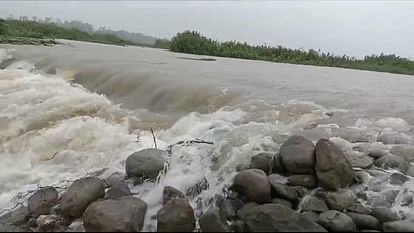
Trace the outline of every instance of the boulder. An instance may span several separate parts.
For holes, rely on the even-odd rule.
[[[352,219],[348,216],[345,214],[338,211],[332,210],[321,213],[319,216],[319,220],[318,223],[322,226],[330,231],[335,232],[352,232],[356,231],[356,226]]]
[[[84,211],[88,206],[88,205],[97,200],[104,197],[105,193],[104,186],[103,182],[99,179],[94,177],[88,177],[77,180],[72,183],[67,190],[62,196],[60,205],[59,209],[59,213],[64,216],[69,217],[76,218],[81,217]]]
[[[372,208],[372,215],[377,218],[380,222],[384,223],[387,222],[398,221],[400,220],[399,216],[388,208],[382,207]]]
[[[375,159],[381,158],[383,156],[388,155],[387,149],[385,145],[383,143],[379,142],[374,142],[369,146],[369,150],[368,155]]]
[[[241,209],[237,211],[237,215],[240,219],[244,219],[247,212],[251,209],[257,206],[260,206],[257,203],[253,202],[248,202],[250,203],[246,203]]]
[[[163,156],[165,152],[161,150],[151,148],[149,149],[145,149],[134,153],[127,158],[125,166],[128,177],[136,178],[141,179],[156,179],[160,171],[164,170],[164,164],[165,160],[164,160]]]
[[[23,206],[22,206],[18,208],[1,216],[0,219],[0,224],[2,224],[14,226],[20,226],[26,224],[27,222],[30,218],[30,214],[27,207]]]
[[[195,220],[193,208],[191,206],[186,200],[182,199],[172,199],[163,206],[160,210],[157,215],[157,228],[158,232],[192,232],[195,228],[196,220]]]
[[[244,221],[240,220],[238,220],[231,222],[231,223],[230,227],[232,232],[245,232],[244,227]]]
[[[328,208],[325,202],[322,200],[318,198],[313,196],[308,195],[303,198],[301,203],[300,206],[302,211],[322,212],[328,211]]]
[[[267,232],[300,231],[325,231],[322,227],[306,218],[303,218],[297,213],[291,209],[283,205],[271,204],[266,204],[257,206],[250,209],[246,214],[244,219],[246,228],[246,231],[253,232]]]
[[[353,220],[356,225],[358,229],[365,229],[380,230],[382,227],[381,223],[379,220],[374,217],[370,215],[348,212],[347,215]]]
[[[410,179],[406,176],[402,174],[398,173],[392,173],[390,177],[390,184],[395,185],[401,185],[403,184],[408,180]]]
[[[369,208],[368,208],[361,204],[357,203],[352,206],[347,208],[348,211],[361,214],[370,215],[372,212],[373,211]]]
[[[407,161],[412,163],[413,161],[414,163],[414,147],[412,146],[404,146],[406,147],[399,148],[396,150],[394,151],[396,152],[395,154],[400,157],[405,159]]]
[[[31,230],[23,227],[13,225],[9,224],[0,224],[0,232],[32,232]]]
[[[408,174],[409,176],[414,177],[414,166],[410,166],[407,172],[407,176]]]
[[[273,164],[273,159],[274,155],[270,153],[260,153],[256,155],[255,155],[251,158],[250,165],[249,169],[258,169],[262,170],[267,174],[269,174],[271,172]]]
[[[341,191],[333,192],[317,192],[317,196],[324,200],[330,210],[339,210],[341,211],[346,209],[356,204],[357,199],[353,192],[350,190],[339,190]]]
[[[313,143],[309,140],[301,136],[295,136],[297,135],[291,137],[285,142],[281,145],[280,150],[280,154],[282,162],[285,167],[289,173],[296,174],[314,174],[315,157],[314,150],[315,152],[315,147]]]
[[[286,206],[290,208],[292,208],[292,203],[284,199],[278,198],[274,198],[273,200],[272,198],[272,203],[274,204],[278,204]]]
[[[317,187],[317,181],[315,176],[313,175],[293,175],[288,177],[288,185],[293,186],[302,186],[309,189],[312,189]]]
[[[387,222],[383,224],[383,231],[386,232],[414,232],[414,222],[410,221],[395,221],[391,222]]]
[[[137,232],[142,230],[147,209],[147,204],[139,198],[131,197],[122,197],[114,200],[103,200],[92,203],[86,210],[83,215],[83,226],[87,232]]]
[[[113,183],[111,184],[109,189],[106,193],[105,195],[105,199],[115,199],[121,197],[128,196],[132,196],[132,194],[127,184],[123,181],[118,181],[120,182]]]
[[[307,211],[300,213],[300,214],[302,218],[306,218],[313,222],[318,222],[319,220],[319,214],[314,212],[308,211]]]
[[[346,153],[345,155],[346,157],[350,162],[352,166],[353,167],[366,169],[372,166],[374,162],[374,160],[372,157],[365,155],[360,156],[352,154],[347,155]]]
[[[408,170],[410,166],[408,162],[405,159],[395,155],[386,155],[376,160],[374,163],[375,166],[387,169],[392,168],[396,169],[405,174]]]
[[[233,184],[233,189],[250,200],[259,203],[265,203],[270,202],[271,198],[271,187],[268,176],[261,170],[257,169],[251,169],[245,170],[240,172],[235,176]]]
[[[179,190],[171,186],[165,186],[163,190],[163,202],[164,206],[169,200],[180,198],[185,199],[185,195]]]
[[[37,227],[40,232],[62,232],[70,225],[71,221],[68,219],[62,216],[56,215],[42,215],[37,218],[36,223]]]
[[[281,158],[280,154],[276,154],[273,160],[272,173],[277,174],[284,174],[288,173],[287,169],[284,166],[282,160],[282,156]]]
[[[59,203],[59,195],[57,191],[54,187],[44,187],[35,192],[33,195],[28,198],[28,209],[30,213],[33,217],[37,217],[41,215],[48,215],[52,207]]]
[[[315,167],[316,173],[318,180],[319,186],[327,190],[337,190],[346,187],[351,184],[355,175],[350,162],[346,158],[341,150],[331,141],[327,139],[320,139],[316,145],[316,163]]]
[[[235,200],[225,199],[218,205],[219,207],[220,213],[223,218],[227,220],[228,219],[234,219],[236,216],[237,211],[242,208],[243,204],[243,202],[239,200]]]
[[[280,183],[278,182],[278,178],[272,175],[268,177],[272,188],[272,190],[276,197],[278,197],[286,199],[290,201],[297,201],[299,198],[297,191],[293,188],[285,184]]]
[[[229,226],[227,225],[225,220],[220,216],[219,209],[216,207],[212,207],[209,209],[200,217],[199,222],[200,228],[202,232],[229,232],[231,231]]]

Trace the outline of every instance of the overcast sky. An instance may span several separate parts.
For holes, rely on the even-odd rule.
[[[158,37],[170,38],[178,32],[189,29],[198,31],[207,36],[220,41],[227,40],[236,40],[253,44],[281,45],[292,48],[319,49],[325,52],[358,56],[375,53],[395,53],[401,56],[414,58],[414,1],[353,1],[349,0],[337,1],[291,1],[211,1],[207,2],[197,1],[135,1],[131,2],[123,1],[92,1],[88,2],[80,1],[60,1],[56,2],[48,1],[0,1],[0,17],[6,17],[10,14],[17,16],[26,16],[49,17],[65,19],[78,19],[92,24],[96,27],[105,26],[114,29],[124,29],[129,31],[138,32]]]

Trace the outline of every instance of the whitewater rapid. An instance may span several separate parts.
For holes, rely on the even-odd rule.
[[[122,103],[122,98],[113,101],[110,96],[88,89],[75,80],[70,69],[58,69],[52,73],[36,68],[36,64],[21,60],[13,62],[0,72],[0,210],[14,205],[11,200],[17,193],[81,177],[88,173],[95,172],[101,179],[115,173],[124,173],[124,162],[129,155],[139,150],[154,147],[153,138],[149,128],[154,128],[158,147],[165,150],[177,141],[199,139],[211,142],[215,145],[197,144],[186,146],[174,146],[172,156],[167,159],[169,168],[157,183],[149,182],[136,186],[130,185],[133,193],[147,202],[149,208],[146,217],[144,230],[154,231],[156,223],[154,216],[162,205],[162,191],[164,186],[169,185],[184,191],[206,179],[210,187],[191,199],[191,203],[197,214],[209,204],[217,193],[222,193],[238,170],[248,166],[251,157],[260,152],[276,153],[281,145],[290,135],[297,134],[305,136],[315,141],[322,137],[331,138],[346,152],[357,157],[364,152],[355,152],[353,148],[363,142],[375,146],[374,142],[379,141],[381,149],[389,151],[395,144],[413,145],[413,126],[400,117],[372,117],[360,118],[348,125],[336,123],[335,118],[341,119],[341,115],[349,114],[350,110],[339,108],[328,108],[312,101],[296,99],[274,103],[261,99],[250,102],[237,101],[232,104],[225,98],[226,90],[221,91],[224,101],[205,111],[181,111],[172,118],[164,117],[166,111],[158,112],[144,108],[127,108]],[[414,210],[412,206],[398,206],[403,200],[401,191],[393,208],[408,215]],[[4,49],[0,49],[0,61],[10,60],[12,56]],[[414,183],[410,181],[398,190],[412,189]],[[92,80],[85,80],[85,86],[91,87],[94,77],[88,77]],[[397,188],[384,183],[384,190]],[[231,102],[239,95],[232,95]],[[179,96],[182,100],[187,96]],[[181,109],[184,105],[173,109]]]

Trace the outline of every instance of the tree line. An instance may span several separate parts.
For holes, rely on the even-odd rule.
[[[297,64],[336,67],[357,69],[384,72],[414,75],[414,62],[408,59],[397,56],[395,54],[387,55],[382,54],[365,56],[362,60],[354,57],[350,57],[345,55],[341,56],[330,53],[324,53],[311,49],[307,51],[287,48],[280,46],[270,46],[264,45],[254,46],[236,41],[219,42],[206,37],[195,31],[185,31],[173,37],[170,44],[170,50],[176,52],[215,56],[268,61],[275,62]]]
[[[83,41],[99,43],[121,45],[132,45],[152,47],[163,48],[169,49],[169,41],[164,39],[151,38],[142,34],[136,33],[131,33],[130,35],[142,37],[135,39],[131,37],[123,36],[126,32],[125,30],[124,34],[120,34],[119,31],[112,31],[106,28],[100,28],[96,31],[92,25],[78,20],[66,21],[68,20],[63,21],[59,19],[53,19],[49,17],[43,18],[45,19],[34,17],[30,18],[26,16],[21,16],[17,18],[10,16],[5,19],[0,19],[0,37],[26,37],[48,39],[65,39]],[[144,43],[149,40],[153,42],[150,43]],[[141,42],[141,38],[146,39]]]

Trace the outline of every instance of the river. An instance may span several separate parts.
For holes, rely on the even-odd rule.
[[[145,230],[154,230],[154,215],[161,206],[162,188],[169,184],[184,191],[206,178],[210,187],[192,199],[193,206],[205,207],[209,201],[227,185],[239,168],[248,166],[251,157],[260,152],[277,152],[280,146],[290,135],[297,134],[305,136],[315,141],[323,137],[329,138],[338,143],[345,152],[356,153],[351,148],[362,143],[369,144],[380,141],[388,151],[398,144],[407,147],[414,146],[414,113],[414,80],[412,76],[334,68],[284,64],[217,57],[215,61],[192,60],[183,58],[203,58],[203,56],[174,53],[165,50],[139,47],[124,47],[69,41],[61,41],[65,44],[51,47],[2,45],[0,59],[9,65],[0,72],[0,190],[0,209],[11,206],[10,199],[18,193],[41,186],[59,183],[63,180],[80,177],[89,172],[99,171],[102,178],[116,172],[124,172],[124,161],[132,152],[154,146],[150,128],[154,129],[159,148],[163,149],[181,140],[199,139],[214,142],[214,145],[203,144],[176,148],[169,162],[170,168],[158,183],[147,182],[133,188],[133,192],[149,204]],[[396,203],[394,207],[398,210],[404,209]],[[404,207],[407,214],[414,209]]]

